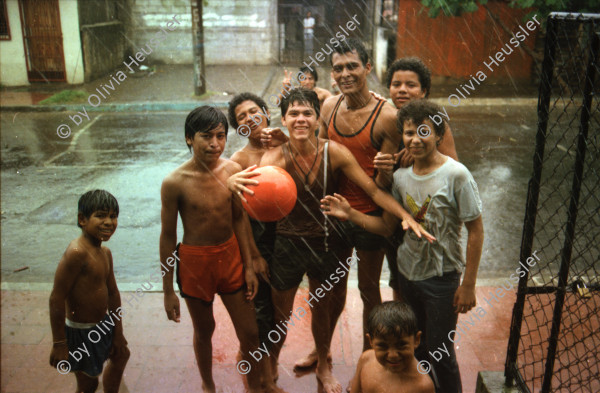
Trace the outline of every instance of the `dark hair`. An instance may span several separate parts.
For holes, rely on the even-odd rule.
[[[393,76],[396,71],[411,71],[417,74],[422,90],[426,92],[425,97],[429,96],[431,85],[431,73],[429,69],[422,61],[422,60],[416,57],[408,57],[395,60],[390,66],[387,72],[387,87],[390,88],[392,82]]]
[[[301,67],[299,71],[304,74],[308,73],[312,74],[313,77],[315,82],[319,81],[318,80],[318,74],[316,68],[314,69],[310,69],[309,67],[305,66],[303,67]]]
[[[214,107],[205,105],[196,108],[189,113],[185,121],[185,137],[188,138],[193,139],[196,133],[206,133],[216,128],[220,125],[223,125],[227,136],[228,124],[226,116],[219,110]],[[188,146],[191,152],[191,145]]]
[[[228,115],[229,121],[233,128],[236,129],[239,127],[236,117],[235,112],[236,108],[242,103],[249,100],[254,102],[260,109],[262,111],[268,110],[266,102],[260,97],[252,93],[248,92],[244,92],[237,95],[233,97],[229,104],[228,111]],[[264,114],[267,119],[267,125],[270,125],[270,117],[271,116],[267,117],[265,112]]]
[[[119,211],[119,206],[115,196],[104,190],[96,189],[85,193],[79,198],[78,205],[78,213],[82,213],[84,217],[89,219],[94,212],[102,210],[108,211],[113,210],[118,217]],[[78,220],[77,225],[81,228]]]
[[[408,304],[395,301],[387,301],[374,307],[369,316],[367,323],[367,331],[371,338],[391,335],[396,337],[409,336],[415,336],[418,332],[417,319],[412,309]]]
[[[438,112],[441,112],[439,106],[428,100],[424,99],[420,99],[416,100],[412,100],[401,107],[398,111],[398,121],[397,123],[398,129],[402,134],[404,123],[410,120],[416,125],[423,124],[424,120],[430,120],[434,127],[434,131],[437,136],[443,137],[445,130],[445,121],[444,119],[438,124],[432,121],[430,117],[436,116],[440,117]]]
[[[332,55],[330,57],[330,62],[333,66],[333,56],[335,53],[342,54],[342,55],[346,53],[356,51],[363,66],[365,66],[369,61],[369,57],[367,52],[364,46],[361,41],[355,38],[350,38],[343,41],[340,41],[338,46],[334,46]]]
[[[289,106],[295,103],[304,104],[308,104],[313,107],[315,111],[317,120],[320,115],[320,103],[317,94],[312,90],[304,88],[296,88],[291,90],[289,94],[282,99],[281,105],[281,109],[282,117],[284,117],[287,112]]]

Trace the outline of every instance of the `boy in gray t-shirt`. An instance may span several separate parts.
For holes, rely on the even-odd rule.
[[[430,119],[438,113],[439,108],[434,104],[425,100],[416,100],[405,105],[398,111],[398,125],[403,135],[404,144],[416,160],[413,166],[397,170],[394,174],[393,194],[422,226],[427,231],[436,237],[437,241],[432,244],[409,233],[405,234],[404,241],[398,250],[399,283],[405,300],[415,311],[419,328],[423,333],[421,344],[415,352],[422,372],[430,363],[437,390],[445,393],[462,392],[460,376],[453,343],[458,313],[466,313],[476,305],[475,284],[483,243],[482,205],[475,181],[465,166],[440,153],[437,148],[444,135],[444,123],[434,124]],[[365,215],[353,209],[340,194],[324,198],[323,205],[326,214],[342,219],[349,219],[369,231],[386,236],[392,235],[399,220],[386,212],[380,217]],[[466,262],[460,244],[460,233],[463,222],[467,228],[468,234]],[[464,276],[461,284],[459,279],[464,271]],[[407,226],[403,221],[402,226],[406,230]]]

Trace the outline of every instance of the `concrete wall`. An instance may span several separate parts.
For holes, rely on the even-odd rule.
[[[223,0],[219,1],[208,1],[208,5],[203,5],[203,21],[205,41],[204,51],[205,65],[224,64],[271,64],[277,57],[278,47],[277,24],[277,0]],[[191,10],[189,0],[136,0],[132,6],[133,22],[129,35],[133,43],[131,55],[135,53],[151,39],[175,14],[180,15],[176,18],[181,21],[181,25],[177,25],[151,54],[149,63],[184,64],[192,64]]]
[[[76,84],[80,84],[84,82],[84,69],[80,37],[78,10],[78,2],[71,0],[59,0],[59,8],[63,41],[63,47],[65,63],[66,79],[67,83]]]
[[[7,86],[16,86],[29,84],[27,76],[27,73],[22,31],[18,4],[18,0],[7,0],[6,4],[11,37],[11,40],[4,40],[0,41],[0,84]]]

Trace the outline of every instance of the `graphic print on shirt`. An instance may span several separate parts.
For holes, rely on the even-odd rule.
[[[409,210],[415,221],[420,224],[425,231],[429,231],[425,222],[424,218],[427,212],[428,207],[431,200],[431,196],[429,194],[421,207],[415,201],[411,195],[407,191],[406,195],[406,199]]]

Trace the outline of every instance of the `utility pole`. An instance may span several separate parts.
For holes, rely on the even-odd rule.
[[[202,9],[202,0],[191,0],[192,22],[193,48],[194,80],[194,85],[195,95],[199,96],[206,93],[204,55],[204,43]]]

